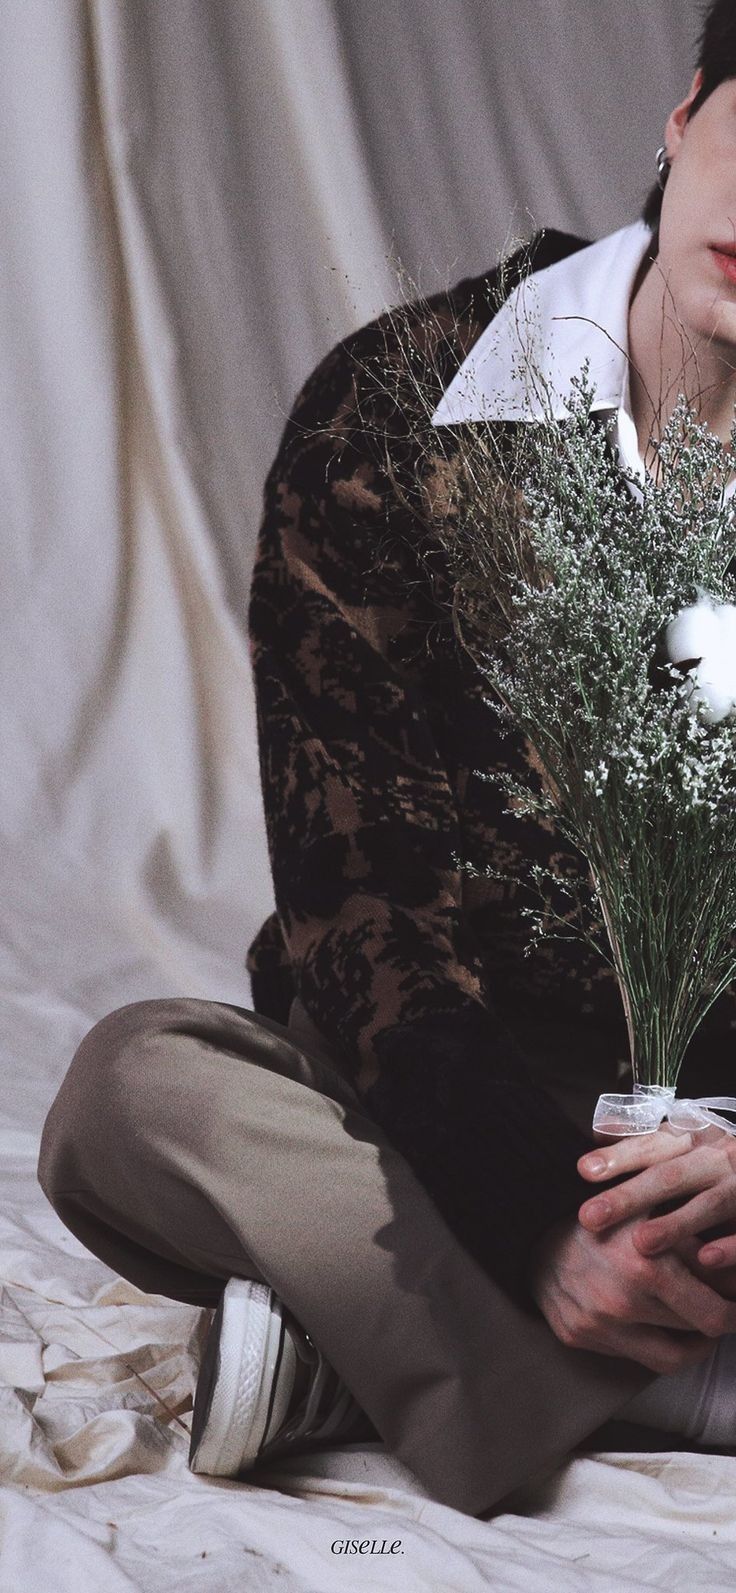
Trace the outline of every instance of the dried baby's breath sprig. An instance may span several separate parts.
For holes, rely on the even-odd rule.
[[[736,598],[736,520],[723,490],[736,469],[736,431],[724,448],[683,397],[659,432],[657,477],[632,488],[614,457],[613,441],[595,410],[586,367],[574,385],[564,420],[547,413],[540,423],[513,425],[482,421],[435,429],[430,419],[461,358],[456,329],[429,301],[403,307],[384,318],[386,341],[370,365],[364,426],[372,424],[393,489],[418,524],[429,525],[425,566],[451,610],[455,632],[490,688],[489,701],[506,727],[513,722],[535,748],[544,790],[502,771],[483,771],[514,800],[510,811],[547,817],[589,866],[587,879],[555,884],[582,908],[583,925],[551,910],[537,865],[528,872],[544,902],[543,913],[521,909],[534,919],[532,939],[581,935],[614,966],[625,1011],[634,1076],[641,1083],[674,1085],[690,1041],[712,1004],[736,974],[736,719],[706,724],[694,698],[692,674],[662,659],[662,639],[668,625],[701,589],[723,604]]]
[[[736,727],[732,718],[710,727],[693,714],[687,679],[670,666],[670,688],[655,690],[651,669],[665,627],[702,586],[722,602],[734,596],[728,570],[736,551],[735,520],[722,492],[736,465],[736,456],[696,421],[683,399],[663,432],[658,482],[647,482],[639,499],[632,495],[612,459],[608,442],[591,412],[592,395],[583,374],[572,400],[569,421],[525,428],[524,493],[528,533],[551,578],[539,586],[519,575],[513,589],[514,622],[507,637],[505,663],[485,656],[481,665],[532,742],[557,795],[557,827],[587,857],[604,920],[626,1015],[634,1077],[641,1083],[674,1084],[691,1038],[713,1002],[736,973],[733,931],[736,924]]]

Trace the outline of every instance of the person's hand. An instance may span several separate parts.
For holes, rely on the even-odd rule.
[[[587,1231],[602,1234],[618,1223],[638,1220],[632,1233],[633,1243],[642,1256],[652,1258],[672,1249],[693,1259],[700,1273],[719,1269],[718,1288],[733,1293],[736,1271],[729,1277],[724,1269],[736,1269],[736,1138],[714,1127],[697,1133],[674,1133],[666,1127],[648,1135],[625,1137],[586,1154],[577,1165],[584,1179],[599,1184],[628,1173],[626,1181],[583,1203],[578,1220]],[[725,1236],[699,1243],[697,1238],[716,1226],[726,1228]],[[658,1206],[676,1201],[676,1209],[652,1216]]]
[[[589,1232],[575,1219],[567,1219],[546,1234],[533,1251],[530,1280],[533,1295],[556,1337],[566,1346],[632,1359],[655,1373],[668,1374],[706,1358],[713,1346],[713,1340],[736,1329],[736,1307],[694,1275],[680,1256],[671,1252],[653,1257],[644,1256],[633,1242],[635,1223],[622,1222],[602,1233]]]

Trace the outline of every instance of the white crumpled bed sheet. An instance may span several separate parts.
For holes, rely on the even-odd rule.
[[[604,1454],[575,1458],[559,1475],[515,1498],[514,1507],[491,1522],[478,1522],[428,1500],[415,1480],[377,1446],[298,1460],[255,1485],[194,1477],[186,1463],[192,1391],[209,1313],[142,1292],[110,1272],[64,1230],[35,1182],[36,1135],[8,1128],[0,1140],[2,1148],[2,1216],[0,1220],[0,1473],[3,1479],[0,1587],[58,1593],[225,1589],[333,1590],[395,1588],[403,1593],[473,1593],[474,1589],[621,1590],[646,1588],[731,1590],[736,1582],[736,1521],[733,1460],[715,1456],[680,1454]],[[401,1553],[341,1556],[331,1546],[346,1539],[388,1546],[400,1540]]]

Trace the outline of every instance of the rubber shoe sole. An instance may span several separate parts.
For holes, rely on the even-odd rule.
[[[280,1303],[265,1284],[235,1277],[229,1281],[219,1302],[206,1345],[195,1392],[189,1455],[189,1469],[200,1474],[234,1477],[252,1467],[273,1424],[274,1406],[286,1407],[293,1382],[293,1365],[283,1389],[279,1390],[279,1379],[282,1368],[285,1334]]]

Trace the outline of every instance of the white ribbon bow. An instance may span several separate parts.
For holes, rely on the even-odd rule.
[[[623,1137],[654,1132],[666,1120],[675,1132],[698,1132],[710,1127],[716,1127],[736,1137],[736,1124],[719,1114],[724,1111],[736,1114],[736,1098],[718,1096],[677,1100],[675,1088],[635,1084],[631,1094],[604,1093],[599,1097],[593,1117],[593,1130],[610,1136]]]

